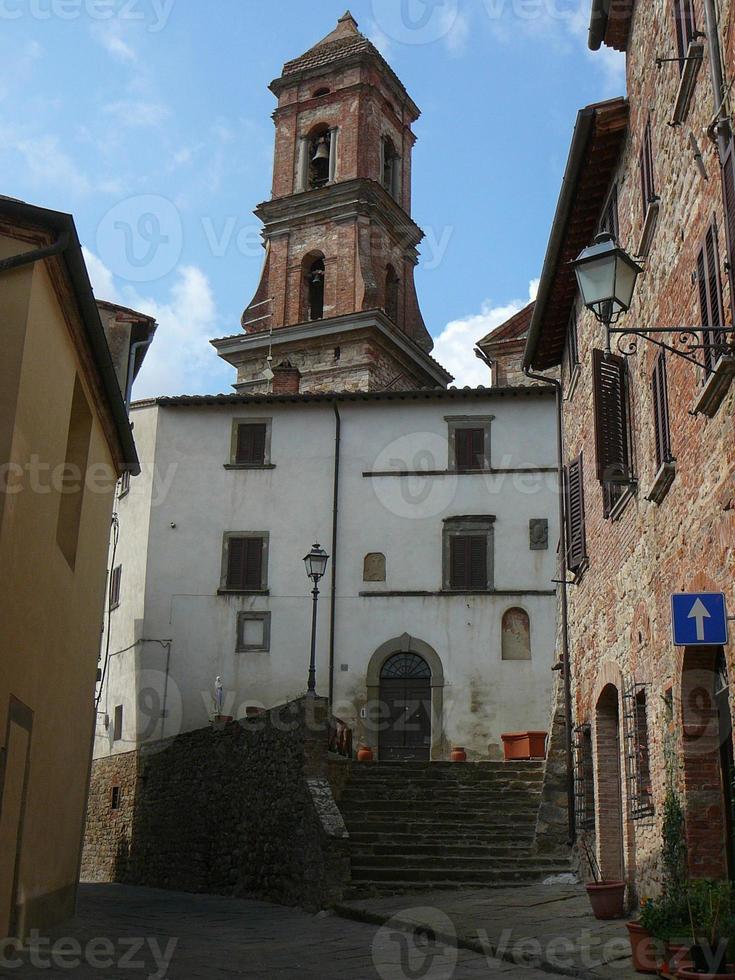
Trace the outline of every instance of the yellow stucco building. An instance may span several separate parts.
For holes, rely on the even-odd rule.
[[[94,697],[105,590],[109,535],[116,481],[125,472],[138,473],[139,465],[122,395],[71,216],[0,197],[0,330],[3,336],[0,363],[0,937],[21,936],[73,914],[85,810],[95,710]]]

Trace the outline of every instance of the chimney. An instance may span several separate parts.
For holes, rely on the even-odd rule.
[[[274,394],[298,394],[300,390],[300,371],[288,361],[285,361],[273,368],[274,375],[272,389]]]

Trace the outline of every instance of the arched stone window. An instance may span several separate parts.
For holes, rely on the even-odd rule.
[[[380,553],[367,553],[364,558],[363,577],[363,582],[386,582],[386,559],[384,554]]]
[[[399,298],[399,279],[397,273],[392,265],[388,265],[386,272],[385,299],[385,310],[387,315],[394,323],[398,324]]]
[[[331,134],[328,127],[324,126],[317,129],[310,138],[308,149],[309,168],[308,177],[308,189],[317,189],[324,186],[329,182],[330,178]]]
[[[322,319],[324,314],[325,274],[325,261],[322,255],[313,253],[304,260],[303,267],[303,308],[302,315],[304,321],[313,321]]]
[[[514,661],[531,660],[530,625],[530,620],[527,612],[518,606],[509,609],[504,613],[502,621],[502,631],[501,654],[503,660]]]

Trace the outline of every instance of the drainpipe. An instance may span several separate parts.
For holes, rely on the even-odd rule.
[[[12,256],[0,260],[0,273],[42,260],[63,253],[67,248],[70,242],[70,236],[68,232],[62,232],[52,245],[37,249],[28,251]]]
[[[711,128],[715,131],[721,163],[724,158],[732,132],[729,117],[725,105],[727,95],[725,84],[717,15],[715,0],[704,0],[705,22],[705,31],[708,45],[711,79],[715,108],[715,113]]]
[[[125,404],[129,414],[131,405],[132,391],[134,380],[133,375],[136,355],[138,350],[143,348],[147,349],[152,343],[153,337],[152,335],[145,340],[134,342],[130,346],[127,375],[126,379]]]
[[[333,406],[335,418],[334,469],[332,523],[332,534],[331,551],[332,555],[331,572],[329,663],[329,706],[331,712],[334,696],[335,637],[336,605],[337,544],[338,526],[338,507],[341,440],[341,419],[337,402],[333,401]]]
[[[555,392],[557,439],[557,466],[561,601],[561,633],[563,668],[565,721],[565,750],[567,769],[568,838],[570,846],[574,844],[576,837],[576,815],[574,785],[572,727],[573,721],[571,675],[568,627],[567,562],[567,552],[565,511],[563,487],[563,432],[562,383],[555,379],[532,373],[528,367],[524,365],[523,372],[530,379],[554,386]]]

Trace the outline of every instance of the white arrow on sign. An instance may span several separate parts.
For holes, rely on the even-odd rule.
[[[696,637],[699,642],[705,640],[705,619],[711,618],[711,615],[704,604],[702,603],[701,599],[697,598],[687,618],[692,618],[696,620]]]

